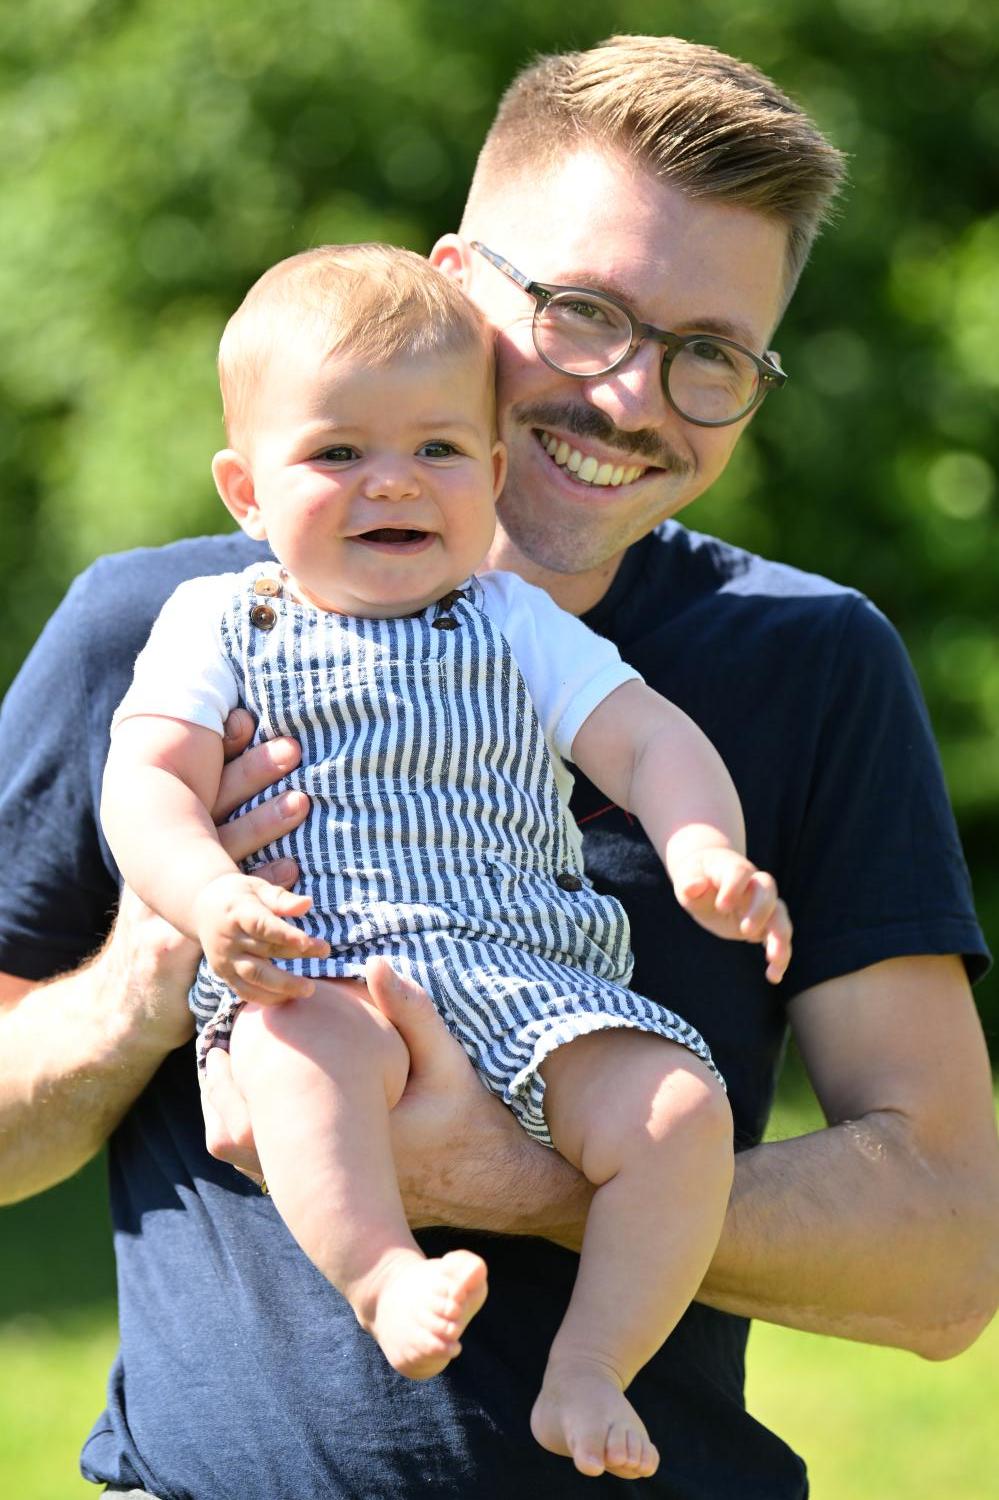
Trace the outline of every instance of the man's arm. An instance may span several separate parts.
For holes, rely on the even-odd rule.
[[[193,1029],[186,998],[198,957],[197,950],[126,892],[119,919],[107,944],[93,960],[69,974],[40,985],[9,975],[0,977],[0,1203],[10,1203],[54,1184],[80,1168],[100,1147],[169,1052],[186,1041]],[[259,746],[226,767],[214,815],[220,819],[298,764],[300,751],[292,742],[282,740]],[[298,792],[265,803],[226,826],[220,833],[232,858],[243,858],[302,822],[308,800]],[[241,732],[226,744],[230,754],[244,748],[253,727],[248,715],[240,713]],[[293,881],[296,872],[288,861],[272,868],[272,878]]]
[[[962,965],[955,957],[895,958],[817,986],[793,1001],[793,1028],[830,1126],[805,1137],[760,1146],[738,1155],[730,1210],[700,1300],[720,1309],[818,1333],[904,1348],[929,1358],[946,1358],[966,1348],[988,1323],[999,1300],[999,1154],[987,1056]],[[541,1235],[578,1250],[590,1192],[563,1160],[510,1128],[511,1116],[479,1084],[428,1007],[399,980],[378,1001],[403,1034],[414,1060],[413,1093],[405,1095],[396,1145],[400,1177],[412,1222]]]
[[[999,1301],[999,1152],[987,1054],[963,968],[955,957],[895,958],[817,986],[794,999],[791,1009],[793,1032],[830,1126],[803,1138],[763,1145],[740,1155],[726,1227],[701,1295],[712,1306],[806,1330],[909,1349],[928,1358],[946,1358],[963,1350],[987,1326]]]

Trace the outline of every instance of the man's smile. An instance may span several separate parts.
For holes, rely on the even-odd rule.
[[[577,480],[595,486],[617,486],[631,484],[647,472],[646,466],[614,464],[599,458],[541,429],[535,429],[536,436],[555,464],[573,474]]]

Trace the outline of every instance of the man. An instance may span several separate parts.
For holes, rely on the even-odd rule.
[[[511,460],[494,556],[580,614],[708,731],[742,793],[752,857],[775,873],[796,922],[794,967],[772,995],[752,952],[705,940],[667,899],[657,858],[627,818],[580,784],[575,803],[594,880],[623,899],[632,921],[638,989],[676,1004],[706,1034],[729,1087],[740,1151],[730,1212],[702,1295],[633,1388],[664,1461],[648,1492],[672,1497],[803,1497],[803,1463],[741,1408],[747,1316],[947,1357],[970,1343],[995,1310],[999,1168],[987,1064],[967,982],[987,961],[918,691],[890,627],[858,596],[668,524],[720,474],[758,398],[781,382],[768,345],[840,174],[836,153],[766,78],[726,57],[669,39],[619,38],[588,53],[543,60],[512,85],[480,160],[460,234],[439,241],[432,258],[462,282],[497,328],[501,430]],[[285,1234],[267,1201],[204,1151],[183,996],[191,953],[126,896],[116,935],[92,964],[39,987],[94,946],[114,897],[114,879],[94,821],[109,716],[160,599],[184,576],[248,562],[248,545],[227,537],[102,562],[74,587],[9,696],[4,723],[31,720],[32,750],[4,772],[5,896],[0,962],[10,973],[1,1037],[0,1168],[8,1200],[57,1180],[85,1160],[110,1130],[122,1345],[104,1413],[83,1452],[87,1475],[165,1498],[609,1495],[617,1481],[584,1478],[530,1441],[526,1419],[571,1280],[586,1194],[565,1162],[529,1141],[480,1088],[422,1000],[383,974],[378,998],[411,1049],[411,1082],[397,1112],[398,1166],[413,1224],[487,1229],[491,1295],[446,1375],[420,1385],[396,1378]],[[802,1140],[759,1146],[787,1024],[791,1024],[830,1126]],[[220,816],[287,769],[295,749],[278,743],[232,762]],[[226,836],[241,855],[302,815],[295,801],[261,805]],[[224,1064],[216,1064],[217,1148],[248,1164]],[[454,1242],[447,1228],[423,1235],[431,1254]]]

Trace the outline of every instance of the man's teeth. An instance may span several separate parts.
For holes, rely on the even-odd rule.
[[[578,450],[573,448],[565,441],[541,431],[539,435],[543,446],[556,464],[569,470],[580,480],[595,486],[618,486],[632,483],[646,471],[642,466],[615,466],[606,462],[601,464],[592,456],[585,456]]]

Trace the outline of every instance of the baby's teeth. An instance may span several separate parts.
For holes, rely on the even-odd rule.
[[[600,486],[606,486],[610,484],[614,466],[609,463],[604,463],[599,466],[593,479],[593,483]]]
[[[612,486],[620,486],[625,472],[623,466],[619,466],[614,468],[609,481]]]
[[[566,461],[565,466],[572,472],[577,472],[583,462],[582,454],[577,450],[573,449]]]
[[[569,444],[563,440],[557,443],[555,450],[549,449],[558,465],[563,466],[565,465],[571,451]]]
[[[577,471],[578,477],[588,483],[592,483],[597,475],[599,466],[596,459],[591,456],[587,456],[580,464]]]

